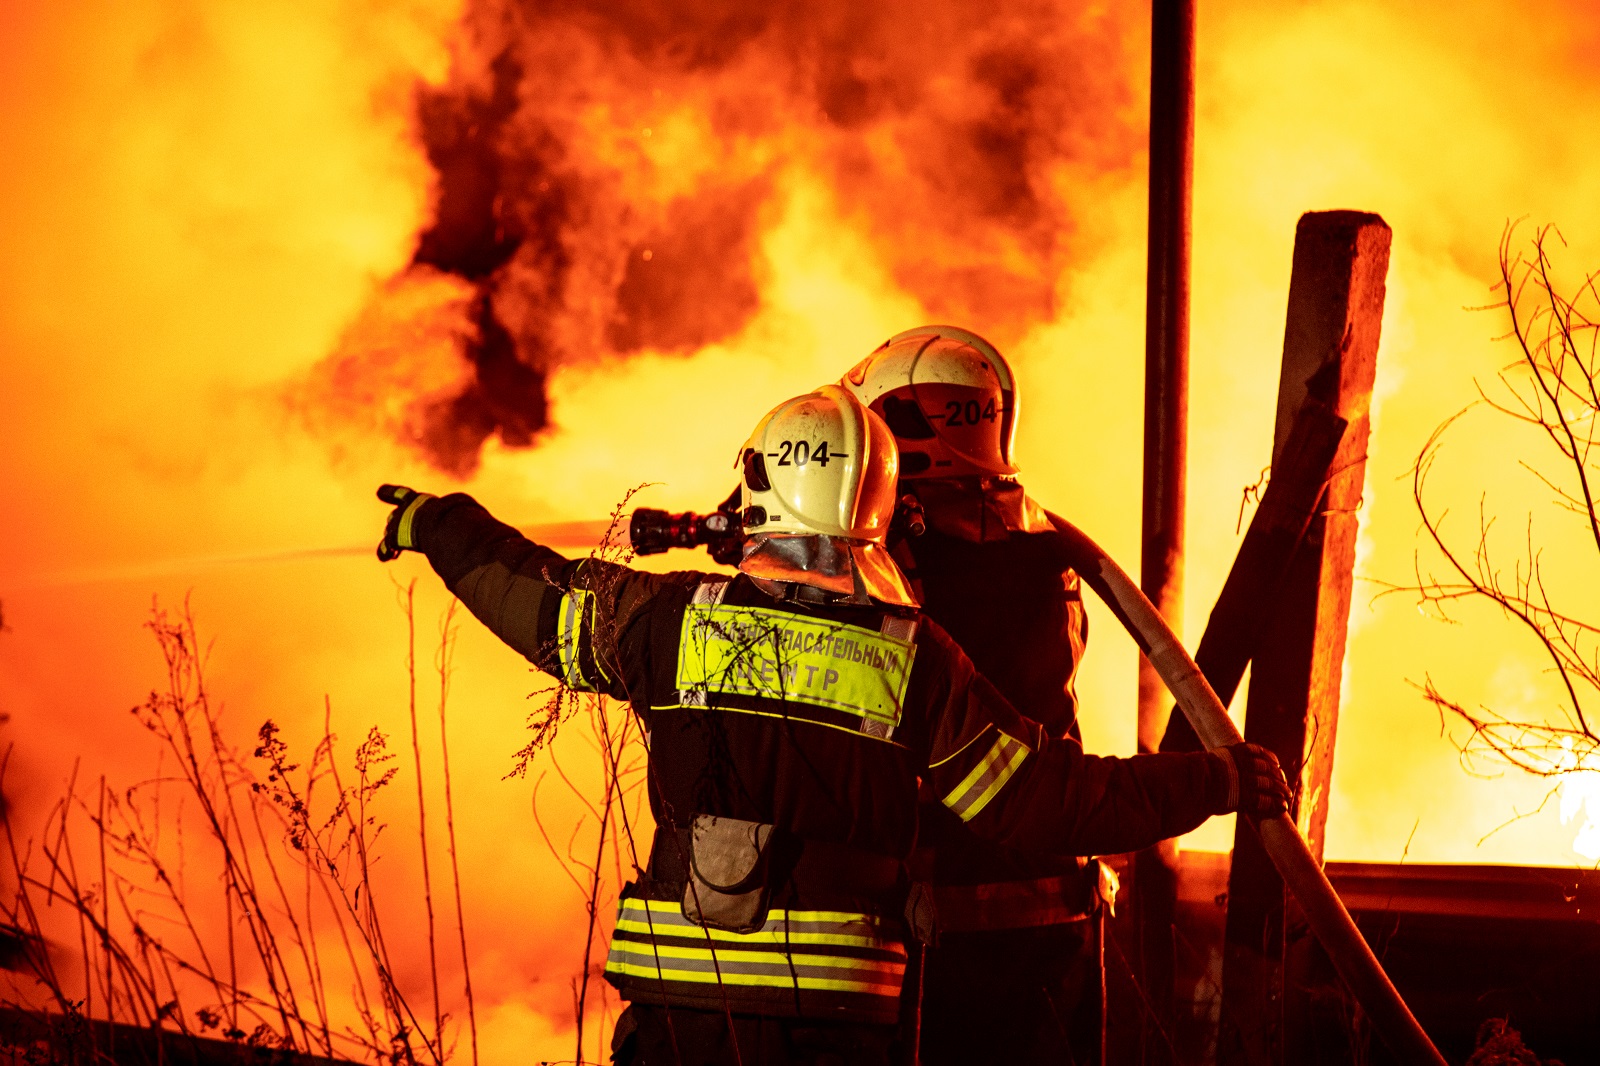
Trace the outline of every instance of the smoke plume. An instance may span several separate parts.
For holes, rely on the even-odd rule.
[[[911,3],[753,6],[729,1],[656,3],[585,0],[541,4],[473,0],[447,84],[418,93],[418,129],[436,180],[433,214],[407,270],[384,286],[340,347],[313,375],[313,393],[346,416],[379,420],[447,473],[470,475],[486,440],[527,447],[551,421],[546,382],[555,367],[650,352],[687,354],[737,337],[762,307],[763,237],[797,178],[812,177],[830,190],[840,215],[881,258],[880,267],[907,293],[944,319],[979,323],[1004,339],[1053,316],[1063,265],[1075,250],[1073,178],[1128,166],[1142,143],[1137,54],[1142,20],[1069,0],[1012,5],[1001,15],[981,5]],[[411,348],[421,334],[450,338],[428,348],[426,367]]]

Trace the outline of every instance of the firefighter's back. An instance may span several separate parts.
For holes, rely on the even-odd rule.
[[[649,787],[657,828],[648,871],[626,890],[606,973],[634,1003],[674,1004],[735,1013],[886,1024],[894,1021],[906,957],[902,941],[903,863],[914,839],[919,756],[907,745],[904,702],[913,659],[916,613],[870,606],[779,604],[743,576],[728,580],[709,576],[695,586],[681,609],[657,609],[651,622],[649,692],[633,696],[650,727]]]

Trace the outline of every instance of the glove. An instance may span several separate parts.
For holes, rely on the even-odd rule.
[[[409,487],[385,484],[380,486],[377,492],[378,499],[385,503],[395,505],[388,518],[384,535],[377,548],[377,558],[385,563],[391,561],[407,550],[417,550],[414,534],[414,523],[416,514],[424,502],[437,498],[430,494],[417,492]]]
[[[1275,753],[1254,743],[1241,742],[1213,752],[1226,762],[1228,767],[1228,794],[1224,812],[1237,812],[1253,818],[1271,817],[1286,812],[1291,798],[1291,791]]]

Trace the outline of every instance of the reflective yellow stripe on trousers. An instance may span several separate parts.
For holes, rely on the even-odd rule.
[[[879,921],[868,915],[842,912],[773,909],[762,929],[747,935],[700,927],[684,917],[681,906],[674,902],[625,899],[622,904],[605,971],[650,980],[733,986],[759,986],[898,997],[904,973],[906,953],[902,943],[882,937]]]

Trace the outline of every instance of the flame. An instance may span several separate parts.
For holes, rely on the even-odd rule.
[[[1574,851],[1592,861],[1600,861],[1600,762],[1591,754],[1584,756],[1575,751],[1571,738],[1565,738],[1564,752],[1558,766],[1563,775],[1559,780],[1559,814],[1562,825],[1577,823],[1577,832],[1572,845]]]
[[[16,746],[3,786],[22,831],[36,826],[74,766],[124,785],[149,776],[155,755],[124,710],[155,682],[159,664],[139,627],[154,592],[173,603],[191,589],[203,631],[217,637],[211,679],[242,739],[271,716],[301,748],[319,737],[324,693],[341,736],[406,735],[403,629],[390,580],[417,577],[423,634],[445,602],[426,566],[333,556],[199,571],[173,561],[366,543],[378,536],[377,482],[469,489],[517,522],[594,519],[643,481],[654,505],[703,508],[725,495],[742,435],[772,403],[833,378],[896,329],[936,318],[989,333],[1016,362],[1025,391],[1018,449],[1029,489],[1131,563],[1137,552],[1144,213],[1143,16],[1097,5],[886,5],[768,11],[743,5],[242,4],[189,8],[146,2],[10,4],[0,26],[0,243],[0,498],[1,708]],[[1508,361],[1487,289],[1504,220],[1525,214],[1562,224],[1575,270],[1600,264],[1596,160],[1586,136],[1600,107],[1600,22],[1585,4],[1541,0],[1508,16],[1486,3],[1202,6],[1199,41],[1187,636],[1195,642],[1234,553],[1241,488],[1256,481],[1269,449],[1294,218],[1309,208],[1378,210],[1395,230],[1359,561],[1361,575],[1404,581],[1418,541],[1404,474],[1428,433]],[[1535,653],[1482,617],[1448,628],[1357,585],[1328,832],[1330,858],[1564,864],[1595,851],[1593,773],[1567,779],[1558,809],[1533,814],[1548,786],[1514,776],[1471,778],[1409,680],[1432,676],[1474,701],[1541,708],[1557,697]],[[537,678],[470,623],[456,661],[451,749],[485,1061],[572,1055],[570,980],[582,951],[578,899],[532,825],[530,784],[504,780]],[[1488,420],[1461,437],[1435,487],[1465,515],[1488,483],[1513,517],[1543,500],[1514,461],[1523,442]],[[1132,751],[1133,652],[1099,609],[1081,690],[1091,750]],[[390,810],[394,899],[420,894],[406,807]],[[1574,560],[1574,592],[1595,599],[1579,534],[1541,525],[1548,551]],[[546,779],[540,817],[569,832],[582,807]],[[557,752],[581,783],[595,771],[576,733]],[[122,578],[70,585],[38,583],[36,574],[94,571]],[[1189,843],[1226,848],[1229,826],[1217,821]],[[441,768],[431,748],[423,771],[434,802]]]

